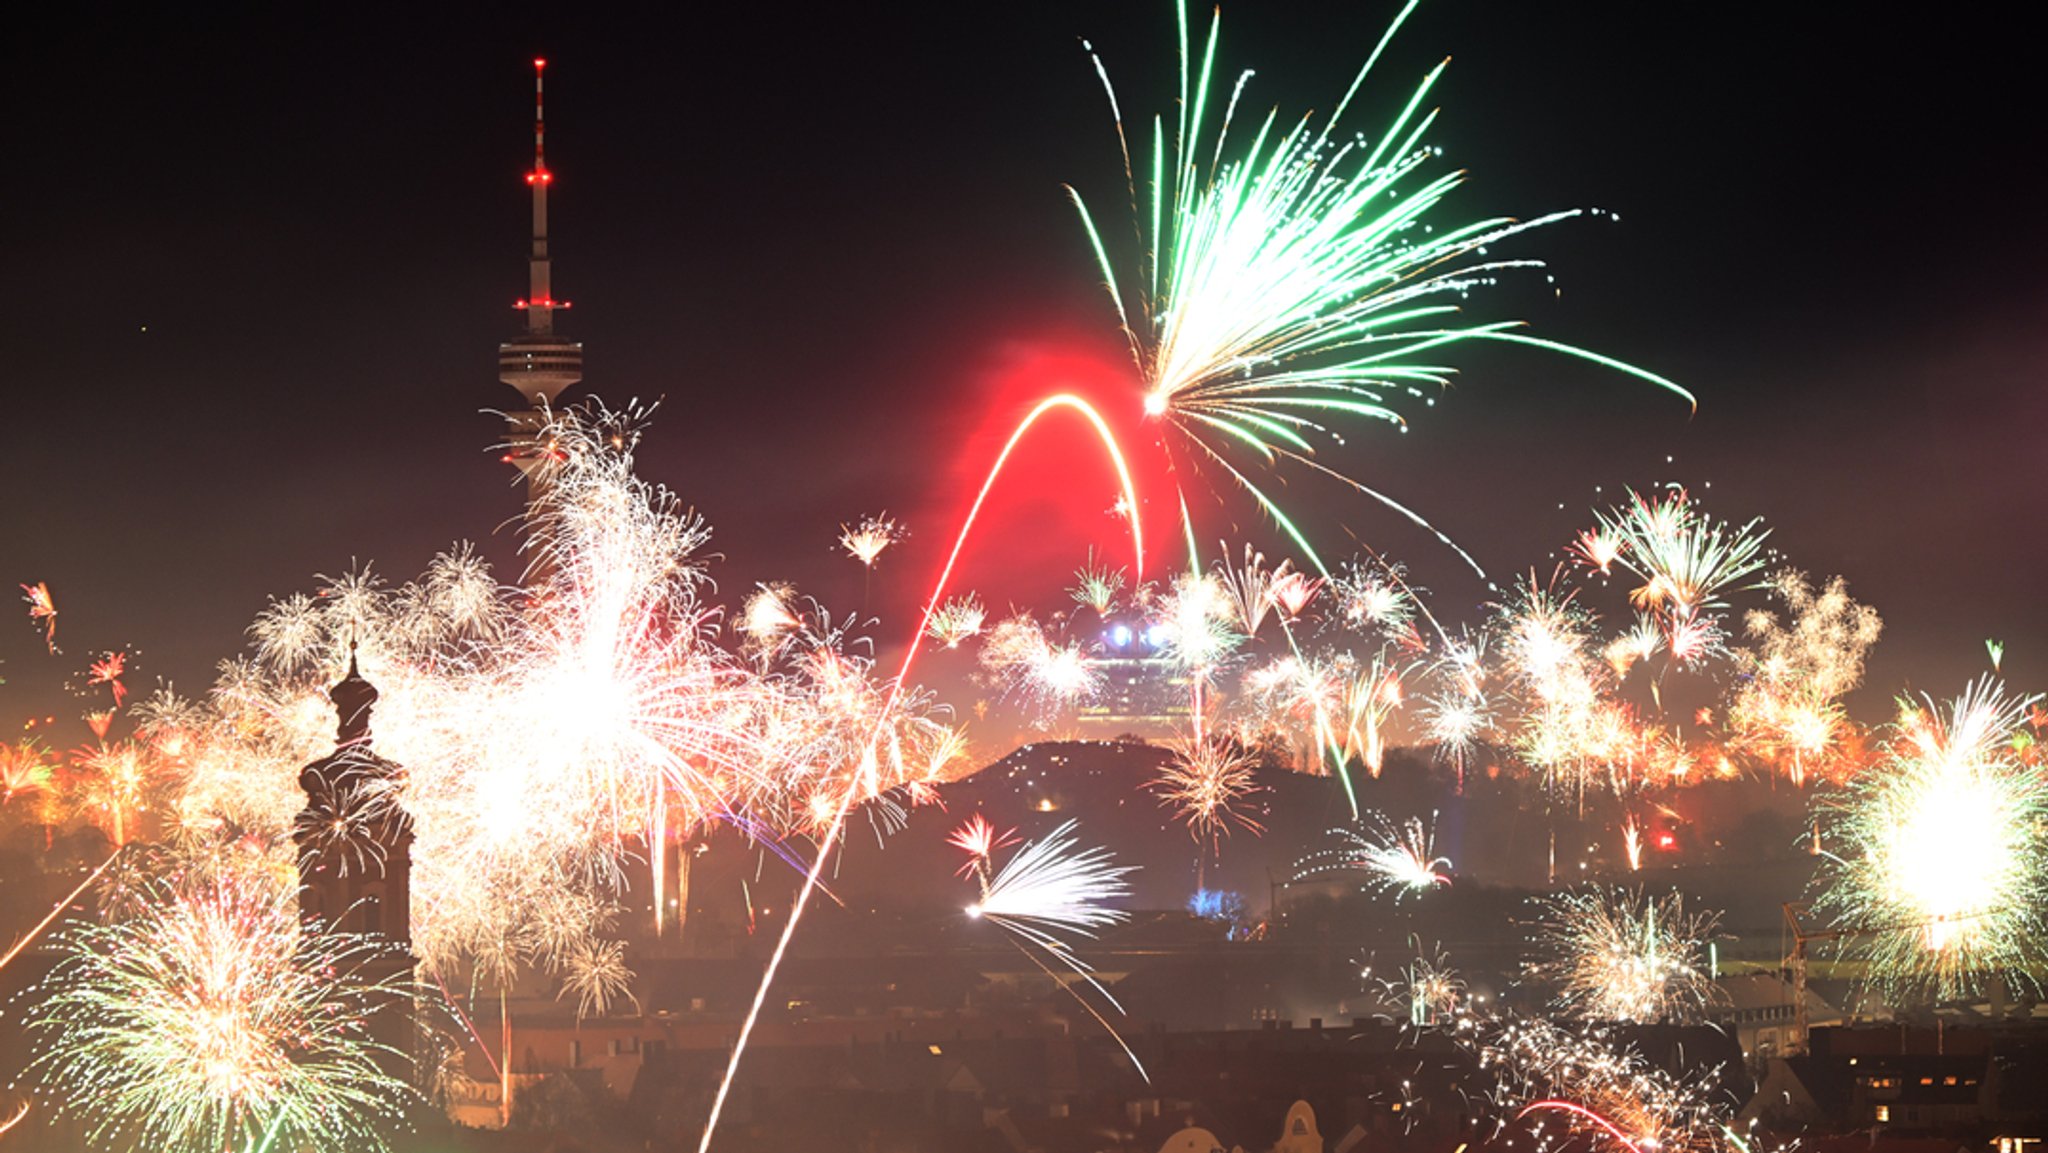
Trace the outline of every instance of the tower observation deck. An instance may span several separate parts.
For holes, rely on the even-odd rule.
[[[514,306],[526,313],[525,332],[499,346],[499,379],[519,391],[527,408],[508,412],[507,459],[516,464],[527,478],[530,495],[550,449],[541,441],[550,409],[559,394],[582,379],[582,344],[554,332],[554,312],[571,307],[568,301],[553,298],[547,222],[547,198],[553,175],[546,166],[543,92],[544,59],[535,59],[535,104],[534,167],[526,178],[532,194],[532,239],[529,260],[529,293]]]

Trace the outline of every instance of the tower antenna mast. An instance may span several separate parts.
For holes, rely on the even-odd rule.
[[[552,296],[547,221],[547,193],[553,177],[545,162],[544,79],[545,59],[537,57],[534,61],[535,78],[534,165],[527,178],[532,194],[532,246],[529,264],[529,297],[519,305],[527,311],[527,332],[537,334],[550,334],[553,328],[553,310],[570,307],[569,302],[553,300]]]
[[[528,481],[529,502],[537,492],[551,447],[543,442],[556,397],[582,379],[582,343],[557,336],[554,329],[554,313],[571,305],[552,296],[547,207],[553,176],[545,161],[544,72],[547,60],[535,57],[534,164],[526,178],[532,196],[532,237],[529,258],[529,293],[514,306],[526,313],[523,334],[500,345],[500,380],[518,390],[527,403],[526,409],[508,411],[507,459],[517,465]]]

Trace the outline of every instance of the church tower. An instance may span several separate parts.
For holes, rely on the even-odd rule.
[[[534,166],[526,178],[532,195],[532,238],[529,259],[529,292],[515,307],[525,312],[525,330],[520,336],[499,345],[499,379],[519,391],[527,407],[508,411],[507,460],[515,464],[527,479],[529,501],[540,484],[551,449],[544,437],[549,412],[558,395],[582,379],[582,344],[554,333],[554,312],[571,307],[569,302],[552,297],[546,202],[553,177],[544,159],[543,59],[535,59],[535,93]]]
[[[332,755],[305,766],[299,777],[308,802],[295,821],[293,837],[298,850],[301,914],[345,932],[377,935],[407,951],[409,965],[410,917],[409,881],[413,824],[395,795],[403,780],[403,769],[371,751],[370,716],[379,691],[360,674],[353,645],[347,675],[329,691],[339,717],[336,749]]]

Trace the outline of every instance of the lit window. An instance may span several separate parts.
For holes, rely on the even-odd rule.
[[[1887,1123],[1890,1119],[1890,1110],[1888,1105],[1881,1104],[1876,1107],[1876,1121],[1882,1123]]]

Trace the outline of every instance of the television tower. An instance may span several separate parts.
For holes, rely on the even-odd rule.
[[[535,71],[534,167],[526,178],[532,193],[532,241],[529,262],[529,293],[514,306],[527,314],[524,333],[500,345],[499,359],[500,379],[518,390],[527,403],[526,409],[508,412],[507,460],[514,462],[526,478],[530,502],[552,448],[541,441],[555,398],[582,378],[582,344],[554,333],[554,312],[571,307],[568,301],[552,298],[547,225],[547,196],[552,177],[544,158],[543,74],[546,61],[537,57],[533,62]]]

